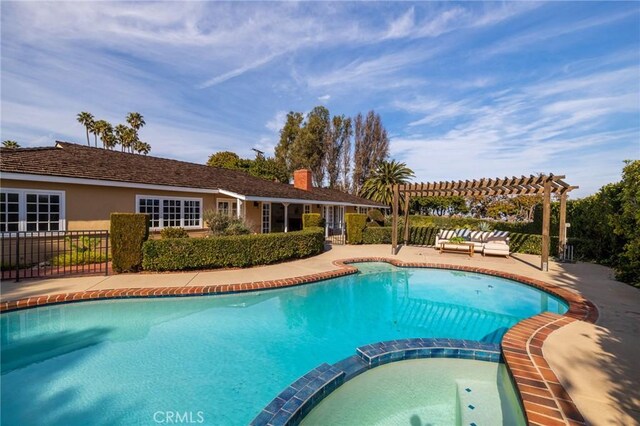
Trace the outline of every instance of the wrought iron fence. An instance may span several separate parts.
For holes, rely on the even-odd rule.
[[[16,282],[24,278],[33,278],[74,274],[108,274],[110,253],[109,252],[109,232],[102,231],[59,231],[37,232],[13,232],[0,234],[2,252],[0,256],[1,260],[1,274],[2,280],[15,279]]]
[[[326,227],[326,240],[332,244],[340,245],[344,245],[346,241],[346,237],[344,227]]]

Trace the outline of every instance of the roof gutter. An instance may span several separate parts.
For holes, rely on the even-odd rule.
[[[129,182],[82,178],[75,178],[59,176],[30,174],[9,172],[1,172],[1,179],[14,180],[20,180],[36,182],[59,183],[84,185],[117,187],[156,190],[176,192],[185,192],[215,194],[220,192],[216,189],[196,188],[162,185],[148,184]]]

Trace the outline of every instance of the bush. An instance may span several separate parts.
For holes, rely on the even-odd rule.
[[[345,214],[346,228],[346,235],[348,244],[362,244],[363,240],[363,232],[365,228],[367,219],[367,215],[363,214],[351,213]]]
[[[213,210],[208,210],[203,213],[203,218],[206,224],[210,231],[214,235],[223,235],[229,226],[231,222],[231,218],[228,214],[223,214]]]
[[[316,227],[297,232],[210,237],[183,239],[150,240],[145,243],[143,249],[144,255],[143,266],[145,270],[159,271],[205,269],[228,267],[245,267],[257,265],[264,265],[290,259],[300,258],[320,254],[324,248],[324,233],[322,228]]]
[[[98,251],[95,249],[100,246],[101,238],[83,236],[75,240],[69,237],[65,238],[66,242],[71,249],[69,252],[59,254],[51,259],[52,266],[77,265],[82,265],[105,262],[107,259],[106,253],[103,253],[102,250]]]
[[[542,235],[510,233],[510,251],[516,253],[533,254],[540,255],[541,251]],[[411,227],[409,234],[409,245],[432,246],[435,244],[435,237],[437,233],[441,228],[431,227]],[[392,227],[367,227],[363,233],[363,244],[391,244],[392,234]],[[558,237],[551,236],[550,255],[556,255],[558,247]],[[398,241],[400,244],[403,240],[403,236],[399,230]],[[574,242],[571,239],[570,243]]]
[[[184,228],[178,227],[166,227],[168,228],[163,228],[160,233],[162,239],[175,238],[189,238],[189,236],[187,232]]]
[[[248,223],[242,218],[235,218],[223,213],[217,212],[213,210],[209,210],[204,213],[203,217],[205,222],[209,228],[211,234],[215,236],[226,235],[238,235],[249,234],[252,232]]]
[[[392,232],[392,227],[373,227],[367,227],[363,232],[362,244],[391,244]]]
[[[385,217],[384,216],[380,210],[376,209],[373,209],[368,211],[367,215],[369,220],[369,223],[375,223],[381,226],[384,224]]]
[[[142,247],[144,242],[148,239],[149,229],[149,216],[144,214],[118,213],[112,213],[110,219],[110,231],[112,259],[112,266],[115,272],[131,272],[140,270],[142,263]]]
[[[302,215],[303,230],[312,227],[317,227],[324,228],[325,225],[324,220],[319,213],[306,213]]]
[[[224,232],[224,235],[245,235],[251,233],[251,229],[247,226],[243,220],[237,219],[233,219],[228,226]]]
[[[431,245],[435,244],[435,236],[438,231],[438,228],[430,227],[411,227],[409,230],[409,244],[423,246]],[[367,227],[363,232],[363,244],[391,244],[392,234],[392,227]],[[401,230],[399,230],[398,239],[399,243],[403,241],[403,235]]]

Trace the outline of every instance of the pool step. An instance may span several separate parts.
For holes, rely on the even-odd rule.
[[[475,426],[494,425],[496,420],[496,413],[500,413],[500,399],[495,382],[467,380],[456,380],[457,392],[457,424],[461,426]]]

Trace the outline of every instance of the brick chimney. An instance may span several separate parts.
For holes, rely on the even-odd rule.
[[[302,169],[294,171],[294,186],[295,188],[307,191],[313,189],[312,180],[312,174],[311,170],[307,169]]]

